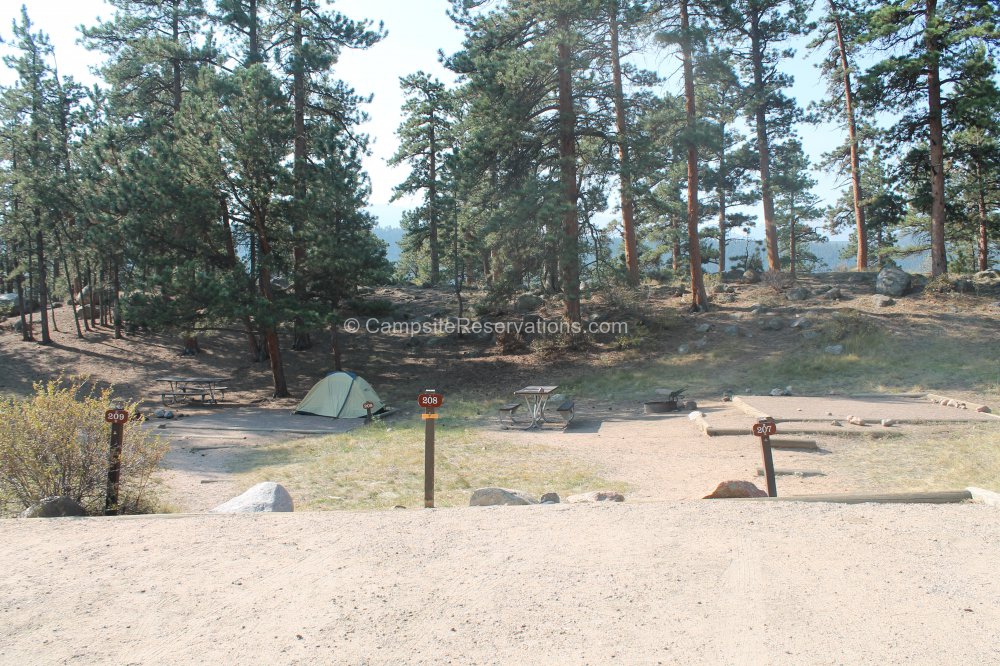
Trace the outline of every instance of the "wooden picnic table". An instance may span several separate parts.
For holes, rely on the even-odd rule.
[[[164,404],[175,403],[184,399],[193,399],[198,395],[203,403],[217,404],[220,399],[224,399],[225,393],[228,387],[219,385],[229,380],[224,377],[189,377],[171,376],[156,379],[169,385],[169,390],[161,391],[161,398]]]

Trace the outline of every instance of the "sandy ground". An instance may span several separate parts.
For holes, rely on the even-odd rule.
[[[769,664],[1000,663],[1000,587],[995,558],[1000,546],[1000,512],[984,505],[909,506],[768,504],[731,501],[606,505],[572,505],[467,509],[102,519],[13,520],[0,522],[0,611],[5,629],[0,635],[0,662],[13,664],[98,663],[534,664]]]

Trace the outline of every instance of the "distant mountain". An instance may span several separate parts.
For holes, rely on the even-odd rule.
[[[400,258],[401,252],[401,242],[405,233],[400,227],[382,226],[375,227],[374,232],[376,236],[386,242],[388,246],[387,253],[387,258],[392,262],[396,262]]]
[[[808,244],[808,250],[817,256],[820,262],[816,269],[821,271],[848,270],[852,267],[852,258],[844,258],[842,255],[849,245],[848,241],[826,241],[828,242]],[[762,240],[750,238],[751,239],[728,239],[727,244],[727,263],[731,267],[735,261],[740,261],[749,254],[759,253],[763,259],[765,255]],[[389,260],[394,262],[399,259],[401,252],[400,245],[405,232],[398,227],[380,225],[374,229],[377,236],[388,244],[387,256]],[[929,272],[929,252],[918,254],[898,260],[901,268],[909,272]],[[612,249],[612,254],[620,253],[620,241],[616,240]],[[714,273],[717,269],[714,264],[707,264],[706,270]],[[705,242],[712,246],[717,242],[713,239],[709,239]]]

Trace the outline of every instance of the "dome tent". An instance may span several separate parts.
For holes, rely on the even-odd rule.
[[[313,387],[297,407],[294,413],[324,416],[335,418],[355,418],[367,416],[367,411],[363,406],[366,401],[373,402],[372,413],[377,413],[385,409],[383,402],[367,381],[351,372],[336,371],[330,373],[318,382]]]

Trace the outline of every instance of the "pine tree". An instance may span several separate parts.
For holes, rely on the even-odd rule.
[[[880,109],[903,115],[889,132],[890,138],[899,145],[926,146],[927,156],[924,165],[929,182],[931,273],[935,276],[948,272],[945,240],[947,219],[944,108],[947,103],[945,80],[951,78],[959,61],[954,55],[976,42],[995,44],[1000,37],[1000,10],[989,0],[942,1],[932,0],[888,0],[871,14],[864,39],[889,55],[868,70],[864,78],[864,96]]]
[[[710,3],[710,10],[732,45],[734,55],[747,82],[748,100],[747,115],[755,127],[768,262],[768,269],[774,271],[781,270],[771,177],[772,137],[786,135],[794,118],[794,103],[782,94],[782,90],[791,85],[791,77],[778,70],[780,61],[794,56],[794,51],[781,44],[810,30],[807,14],[810,3],[803,0],[736,0],[732,2],[717,1]]]

